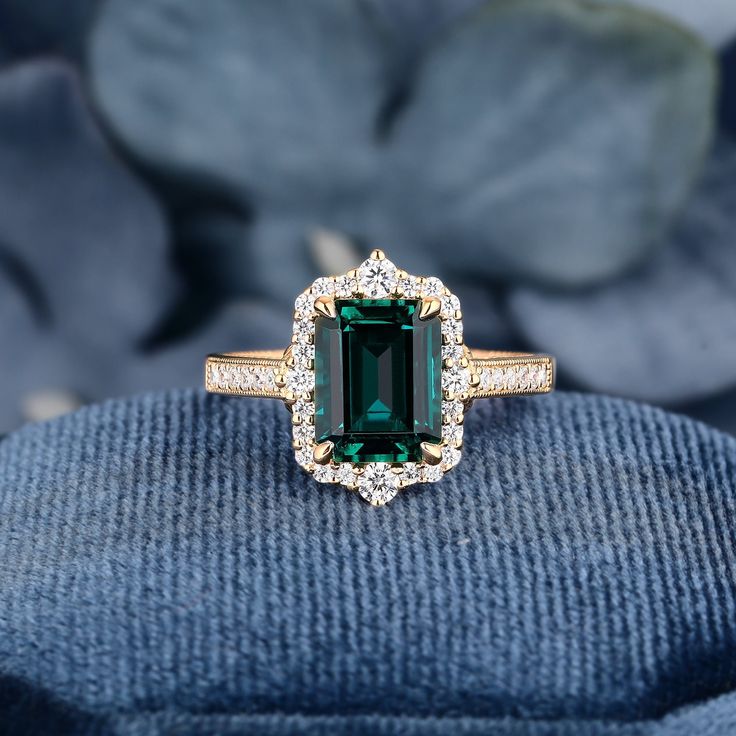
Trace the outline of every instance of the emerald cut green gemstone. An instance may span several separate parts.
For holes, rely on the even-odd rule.
[[[439,318],[419,320],[419,300],[350,299],[335,301],[337,319],[318,318],[315,325],[315,432],[318,443],[330,440],[334,443],[333,458],[336,462],[398,462],[421,461],[421,442],[439,443],[441,439],[441,327]]]

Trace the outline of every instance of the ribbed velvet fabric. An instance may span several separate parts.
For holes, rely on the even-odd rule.
[[[410,489],[385,508],[374,509],[343,489],[314,483],[293,463],[287,412],[276,402],[223,398],[190,391],[152,394],[93,406],[54,421],[24,428],[0,442],[0,735],[12,734],[559,734],[727,736],[736,732],[736,440],[685,418],[624,401],[572,394],[478,402],[467,419],[464,462],[439,484]]]

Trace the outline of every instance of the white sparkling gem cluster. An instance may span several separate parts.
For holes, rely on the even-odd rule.
[[[420,278],[401,271],[388,259],[369,258],[354,273],[333,277],[319,278],[296,299],[291,352],[293,364],[287,367],[285,374],[286,388],[297,398],[292,407],[293,433],[297,462],[322,483],[339,483],[355,490],[366,500],[375,505],[382,505],[390,501],[400,489],[412,484],[436,482],[460,460],[463,435],[462,421],[465,407],[459,398],[469,390],[471,376],[469,368],[464,364],[463,333],[459,300],[447,290],[438,278]],[[370,463],[360,466],[347,463],[320,465],[314,462],[313,455],[315,445],[313,392],[314,386],[314,321],[318,315],[313,302],[320,296],[333,296],[337,298],[413,298],[435,297],[440,299],[443,341],[442,387],[447,398],[442,403],[442,459],[437,465],[430,465],[424,462],[402,464],[400,468],[384,463]]]
[[[247,364],[230,365],[211,363],[208,368],[207,385],[215,390],[252,392],[259,393],[270,392],[278,395],[279,390],[276,384],[274,367],[270,366]]]
[[[542,390],[548,385],[549,377],[549,364],[545,362],[531,362],[503,366],[481,367],[479,371],[480,379],[479,389],[481,393],[485,392],[512,391],[525,391]]]

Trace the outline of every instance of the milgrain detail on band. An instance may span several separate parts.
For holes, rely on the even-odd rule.
[[[472,356],[471,371],[479,375],[479,384],[472,393],[473,398],[488,398],[497,396],[524,395],[547,393],[553,389],[555,367],[553,357],[542,355],[471,349]],[[283,352],[278,350],[217,354],[209,356],[206,363],[205,378],[207,391],[221,394],[268,398],[283,398],[283,393],[276,383],[276,377],[283,369]]]
[[[282,390],[277,386],[276,377],[283,369],[283,351],[254,351],[246,353],[237,353],[215,354],[207,357],[205,369],[205,385],[207,391],[221,394],[268,398],[282,398]]]
[[[499,396],[524,395],[547,393],[553,390],[555,377],[555,364],[552,356],[494,351],[471,350],[473,371],[479,376],[479,382],[473,394],[473,398],[489,398]]]

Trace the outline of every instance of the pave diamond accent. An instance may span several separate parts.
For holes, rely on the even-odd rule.
[[[519,361],[503,366],[480,365],[479,372],[480,383],[478,391],[478,396],[508,393],[524,393],[547,390],[551,382],[551,363],[547,358],[535,361]]]
[[[374,463],[367,466],[362,474],[358,479],[358,490],[361,496],[372,505],[381,506],[391,501],[399,490],[399,475],[393,473],[389,464],[385,463]]]
[[[206,386],[209,391],[247,394],[252,393],[257,394],[269,393],[275,396],[280,395],[275,380],[276,366],[249,362],[245,362],[234,364],[222,364],[214,362],[209,364],[206,376]]]
[[[358,285],[363,295],[369,298],[384,298],[396,291],[398,285],[397,270],[395,265],[387,259],[380,260],[366,259],[358,270]]]
[[[308,395],[314,387],[314,372],[310,370],[304,370],[296,367],[286,373],[286,385],[295,395],[302,396]]]

